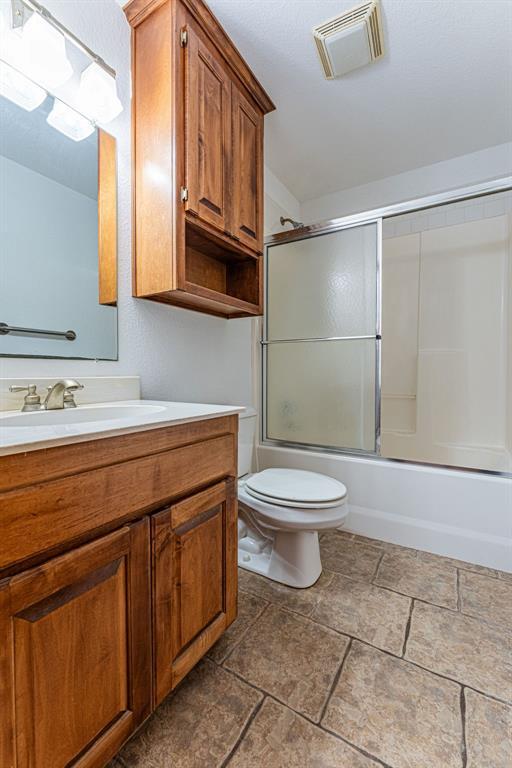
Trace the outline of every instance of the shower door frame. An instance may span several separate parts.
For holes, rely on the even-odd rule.
[[[388,458],[380,455],[381,441],[381,328],[382,302],[382,220],[395,216],[419,211],[512,190],[512,175],[501,178],[407,201],[338,218],[323,221],[269,236],[265,240],[264,263],[264,311],[261,344],[261,413],[260,432],[262,445],[308,451],[369,458],[387,462],[433,467],[512,478],[512,473],[508,472],[430,463],[416,460]],[[268,252],[271,247],[286,243],[304,240],[367,224],[377,224],[376,307],[375,428],[375,451],[361,449],[326,446],[281,440],[267,437],[267,348],[274,341],[268,339]],[[329,337],[321,340],[343,340],[347,337]],[[297,339],[293,342],[310,341],[310,339]]]

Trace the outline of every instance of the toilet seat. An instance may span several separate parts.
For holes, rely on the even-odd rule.
[[[287,507],[295,509],[329,509],[341,506],[347,495],[347,489],[343,484],[333,478],[321,474],[308,471],[282,468],[273,468],[264,470],[248,477],[245,483],[245,490],[249,496],[271,505]]]
[[[287,503],[283,505],[282,500],[273,501],[269,498],[263,499],[257,497],[250,493],[246,482],[240,482],[238,490],[238,499],[242,505],[255,512],[261,523],[273,529],[303,531],[314,531],[337,528],[344,522],[348,514],[348,509],[345,498],[339,500],[335,503],[331,502],[326,505],[308,505]]]

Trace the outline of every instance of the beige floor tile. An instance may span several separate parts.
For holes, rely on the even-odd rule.
[[[323,725],[395,768],[462,768],[462,724],[460,706],[460,686],[420,669],[406,662],[354,641],[343,667],[341,675],[322,721]]]
[[[467,768],[510,768],[512,764],[512,707],[495,701],[468,689],[464,691],[466,704],[466,726]]]
[[[375,573],[383,552],[381,548],[361,543],[343,536],[336,532],[331,532],[322,537],[320,544],[321,559],[323,567],[329,571],[333,571],[355,579],[371,581]]]
[[[239,585],[240,589],[261,597],[268,601],[309,617],[317,601],[321,590],[331,581],[333,574],[326,571],[323,572],[318,580],[312,587],[305,589],[292,588],[240,568],[239,573]]]
[[[512,583],[512,573],[503,571],[498,571],[498,577],[499,579],[509,583]]]
[[[413,608],[412,619],[405,657],[425,668],[454,679],[483,692],[507,701],[512,701],[512,636],[500,628],[473,618],[422,603],[416,603]]]
[[[449,566],[459,568],[463,570],[469,571],[496,578],[499,575],[497,570],[476,564],[470,563],[453,558],[443,556],[428,552],[418,551],[418,558],[425,561],[442,566]]]
[[[150,719],[120,753],[121,759],[129,768],[217,768],[231,751],[255,708],[261,700],[261,694],[212,662],[206,660],[192,671],[174,694],[163,702]]]
[[[247,630],[258,617],[269,602],[258,597],[239,590],[238,603],[238,614],[236,619],[233,623],[224,633],[214,646],[209,650],[208,657],[220,664],[229,654]]]
[[[465,571],[460,571],[460,588],[461,610],[465,614],[507,627],[512,631],[512,584],[499,579],[492,579],[482,575]]]
[[[443,566],[424,561],[408,554],[403,554],[396,552],[386,552],[379,566],[374,584],[445,607],[453,609],[457,609],[457,572],[455,568]]]
[[[401,655],[410,611],[411,602],[409,598],[381,588],[360,582],[335,574],[330,583],[321,591],[317,605],[311,615],[314,620],[339,631],[358,638],[397,655]]]
[[[340,740],[320,729],[292,711],[270,699],[266,699],[237,751],[229,764],[230,768],[377,768],[377,763],[362,755]]]
[[[270,606],[247,632],[225,662],[225,668],[231,669],[249,682],[261,688],[289,706],[315,720],[319,719],[335,675],[339,667],[349,642],[346,638],[301,616]]]

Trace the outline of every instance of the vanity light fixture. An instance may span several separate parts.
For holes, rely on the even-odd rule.
[[[36,108],[43,102],[47,95],[45,90],[34,83],[8,64],[0,60],[0,95],[5,97],[20,107],[28,111],[32,111]]]
[[[96,122],[103,123],[108,123],[120,114],[123,108],[117,94],[115,78],[101,66],[94,61],[81,74],[79,93],[79,102],[82,112]]]
[[[0,3],[0,94],[27,110],[31,110],[41,104],[47,94],[54,96],[54,106],[47,120],[50,125],[76,141],[84,139],[94,131],[96,123],[108,123],[120,114],[123,108],[117,93],[115,71],[35,0],[12,0]],[[71,44],[92,61],[81,73],[79,90],[74,96],[68,86],[64,101],[58,89],[72,77],[73,69],[66,52],[66,43]]]
[[[21,69],[32,79],[37,80],[39,84],[47,89],[53,89],[68,81],[74,72],[66,53],[65,39],[61,32],[39,14],[34,12],[24,24],[21,37],[23,47]]]
[[[53,107],[47,118],[47,123],[62,133],[75,141],[81,141],[94,132],[95,126],[85,117],[55,97]]]

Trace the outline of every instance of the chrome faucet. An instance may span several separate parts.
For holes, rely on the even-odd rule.
[[[47,410],[62,409],[76,406],[73,395],[73,392],[84,388],[82,384],[72,379],[64,379],[58,381],[52,386],[48,388],[48,393],[42,407]]]

